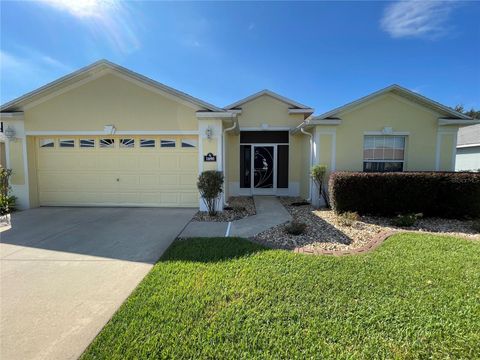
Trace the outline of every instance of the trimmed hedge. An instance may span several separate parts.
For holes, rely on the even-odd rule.
[[[428,172],[374,173],[352,172],[336,172],[331,175],[329,182],[329,190],[332,208],[338,213],[349,211],[354,211],[360,214],[383,215],[387,216],[410,213],[422,213],[426,216],[434,216],[450,218],[480,217],[480,173]]]

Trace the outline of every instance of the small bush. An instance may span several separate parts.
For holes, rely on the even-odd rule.
[[[422,213],[426,216],[433,216],[447,218],[464,218],[468,217],[475,218],[480,217],[480,174],[471,172],[456,173],[452,172],[417,172],[383,173],[343,172],[337,172],[330,175],[329,190],[331,198],[331,204],[336,213],[342,213],[348,211],[355,211],[362,215],[367,214],[385,216],[392,216],[398,214]]]
[[[348,211],[338,215],[337,220],[338,224],[342,226],[350,226],[354,225],[355,222],[360,220],[360,215],[356,212],[348,212]]]
[[[414,225],[418,218],[422,217],[422,215],[420,214],[402,214],[404,215],[399,215],[396,217],[391,221],[392,225],[399,227],[410,227]]]
[[[217,213],[217,204],[219,197],[223,190],[223,183],[224,177],[222,172],[212,170],[202,172],[199,176],[197,184],[200,194],[207,207],[210,216],[215,216]]]
[[[12,169],[6,169],[0,166],[0,215],[4,215],[10,213],[15,210],[16,197],[10,195],[10,190],[9,179],[12,174]]]
[[[285,226],[285,230],[288,234],[295,235],[295,236],[303,234],[305,232],[307,225],[304,223],[297,220],[293,220]]]

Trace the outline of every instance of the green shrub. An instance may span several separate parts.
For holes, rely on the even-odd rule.
[[[15,210],[16,197],[10,195],[9,179],[12,173],[12,170],[4,168],[0,166],[0,215],[4,215],[9,213]]]
[[[219,197],[223,190],[223,184],[224,178],[223,173],[218,171],[211,170],[202,172],[199,176],[197,184],[200,194],[207,207],[210,216],[215,216],[217,213],[217,204]]]
[[[285,226],[285,230],[288,234],[295,235],[300,235],[304,233],[306,229],[307,225],[304,223],[297,220],[293,220]]]
[[[360,215],[356,212],[351,212],[347,211],[338,215],[337,220],[338,224],[342,226],[352,226],[355,222],[360,220]]]
[[[418,218],[422,217],[422,215],[420,214],[416,214],[410,213],[412,214],[407,214],[399,215],[392,220],[392,225],[399,227],[410,227],[414,225]]]
[[[338,213],[349,211],[355,211],[361,214],[366,214],[388,216],[399,214],[422,213],[426,216],[434,216],[450,218],[480,217],[480,174],[469,172],[456,173],[450,172],[418,172],[384,173],[337,172],[330,175],[329,190],[332,208]]]

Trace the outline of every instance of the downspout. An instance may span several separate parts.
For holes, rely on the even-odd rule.
[[[301,133],[310,137],[310,151],[309,168],[309,172],[313,165],[313,135],[310,133],[306,131],[305,131],[303,127],[300,128]],[[309,173],[309,195],[308,199],[305,199],[309,202],[313,201],[312,200],[312,179]]]
[[[237,120],[235,117],[233,126],[225,129],[223,130],[222,143],[222,167],[224,178],[223,186],[224,188],[224,193],[223,202],[224,206],[228,206],[225,195],[226,191],[226,184],[227,186],[226,179],[226,169],[225,164],[226,166],[225,151],[225,140],[226,132],[234,130],[237,126]]]

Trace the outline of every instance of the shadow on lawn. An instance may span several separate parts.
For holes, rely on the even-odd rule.
[[[206,263],[226,261],[252,255],[261,252],[269,250],[269,249],[261,245],[250,242],[246,239],[233,237],[229,238],[222,237],[220,238],[195,238],[176,240],[165,253],[159,261],[183,261],[202,262]]]

